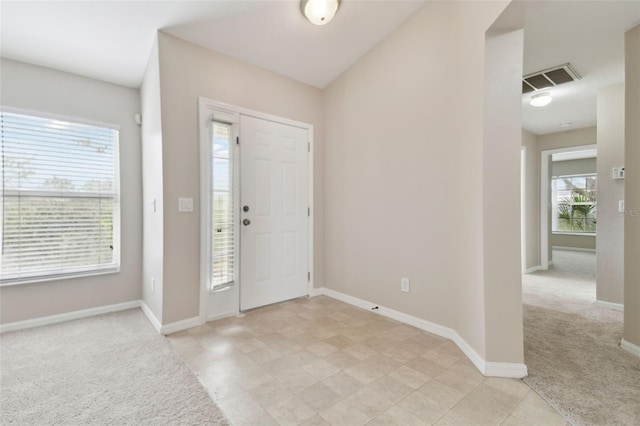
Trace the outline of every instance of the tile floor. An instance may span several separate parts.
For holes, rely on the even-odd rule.
[[[244,317],[221,320],[168,336],[170,341],[197,375],[211,396],[234,425],[334,425],[343,426],[372,425],[566,425],[566,421],[522,381],[513,379],[485,378],[451,341],[332,299],[322,296],[309,299],[300,299],[248,312]]]

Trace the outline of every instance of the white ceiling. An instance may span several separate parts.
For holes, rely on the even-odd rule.
[[[72,1],[0,1],[0,56],[70,72],[131,87],[139,87],[156,32],[160,29],[181,38],[254,64],[319,88],[324,88],[424,4],[426,0],[343,0],[335,19],[321,28],[310,24],[301,16],[298,0],[263,0],[147,1],[139,0],[105,1],[80,0]],[[598,88],[624,81],[624,32],[640,22],[640,1],[560,1],[538,2],[527,17],[525,32],[524,74],[570,62],[583,79],[551,89],[554,100],[548,107],[536,108],[529,106],[530,94],[523,96],[523,127],[537,135],[570,129],[596,125],[596,95]]]
[[[524,70],[525,75],[569,62],[582,77],[580,81],[568,83],[545,91],[551,92],[554,101],[549,105],[540,109],[529,105],[531,94],[523,95],[523,127],[534,134],[545,134],[596,125],[596,96],[599,88],[624,81],[624,32],[636,25],[640,24],[640,1],[551,1],[537,11],[536,15],[528,16],[525,31]],[[571,123],[570,126],[560,127],[566,123]]]
[[[299,1],[253,1],[231,0],[185,1],[0,1],[0,56],[73,73],[136,88],[140,85],[157,29],[161,29],[176,36],[276,72],[322,89],[383,39],[404,20],[423,5],[425,0],[409,0],[371,1],[343,0],[335,19],[323,27],[312,26],[300,13]]]

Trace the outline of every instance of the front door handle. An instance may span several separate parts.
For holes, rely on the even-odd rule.
[[[244,223],[242,224],[246,226],[250,225],[251,221],[248,219],[244,219],[242,223]]]

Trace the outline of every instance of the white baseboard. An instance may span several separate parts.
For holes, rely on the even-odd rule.
[[[4,324],[0,324],[0,333],[21,330],[36,327],[54,324],[71,320],[79,319],[98,315],[140,307],[140,301],[136,300],[127,302],[99,307],[81,310],[55,315],[36,318],[28,320],[9,323]]]
[[[144,301],[138,300],[129,302],[70,312],[62,314],[37,318],[28,320],[4,324],[0,324],[0,333],[25,329],[47,325],[54,324],[71,320],[85,318],[102,314],[136,308],[141,308],[141,309],[156,331],[164,335],[170,334],[200,325],[200,317],[195,317],[169,324],[161,325],[161,323]],[[235,313],[228,315],[230,316],[235,315]]]
[[[634,355],[640,357],[640,346],[639,346],[627,341],[623,338],[621,341],[621,348]]]
[[[529,268],[525,270],[525,273],[532,273],[537,271],[542,270],[542,269],[541,265],[536,265],[536,266]]]
[[[553,250],[557,250],[574,251],[595,253],[597,249],[585,248],[572,247],[562,246],[553,246]]]
[[[202,325],[202,323],[199,316],[194,317],[160,326],[160,334],[166,335],[174,333],[191,328]]]
[[[453,329],[425,320],[388,308],[373,303],[326,288],[316,288],[314,292],[314,296],[323,295],[339,300],[352,305],[415,327],[424,331],[452,340],[473,363],[483,375],[490,376],[518,378],[527,376],[527,368],[525,364],[487,362]],[[378,306],[378,309],[372,311],[371,308]]]
[[[143,312],[154,328],[159,334],[161,331],[161,323],[159,320],[148,306],[143,300],[140,300],[140,307]]]
[[[597,300],[594,302],[594,306],[610,309],[623,312],[624,310],[624,305],[622,304],[609,302],[605,301]]]
[[[212,316],[207,318],[206,322],[218,320],[226,318],[238,316],[239,313],[236,311],[231,311],[233,312],[229,312]]]
[[[314,297],[319,296],[324,294],[324,288],[320,287],[322,288],[314,288],[310,291],[309,296],[310,297]]]

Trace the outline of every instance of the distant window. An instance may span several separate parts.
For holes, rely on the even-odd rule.
[[[118,270],[120,261],[119,230],[118,129],[103,127],[2,111],[0,115],[1,127],[0,153],[2,164],[1,178],[0,235],[1,254],[0,261],[0,284],[12,284],[29,281],[52,279]]]
[[[597,211],[597,178],[595,174],[586,174],[580,175],[553,177],[552,182],[552,231],[558,233],[596,233]]]

